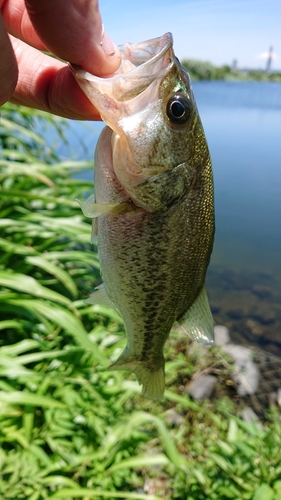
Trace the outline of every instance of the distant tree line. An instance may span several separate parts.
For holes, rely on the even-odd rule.
[[[281,72],[266,72],[259,70],[244,70],[232,69],[229,65],[215,66],[207,61],[188,59],[184,59],[181,64],[187,69],[192,80],[251,80],[270,81],[281,82]]]

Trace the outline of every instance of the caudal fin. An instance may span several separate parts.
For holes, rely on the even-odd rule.
[[[147,369],[144,365],[140,365],[134,371],[137,377],[138,381],[142,386],[142,395],[147,398],[154,400],[159,400],[163,397],[165,386],[165,382],[164,367],[162,366],[155,371],[151,371]]]
[[[153,371],[146,366],[143,362],[133,359],[126,355],[126,351],[124,351],[116,362],[111,365],[108,369],[111,370],[128,370],[133,372],[136,374],[139,384],[142,385],[142,395],[149,399],[155,400],[159,400],[163,397],[165,386],[165,381],[164,366],[162,366]]]

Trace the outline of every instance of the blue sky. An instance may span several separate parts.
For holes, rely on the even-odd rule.
[[[189,58],[208,60],[216,65],[231,64],[233,59],[237,59],[239,67],[265,68],[265,55],[272,44],[274,49],[274,56],[272,68],[281,71],[281,0],[152,0],[100,0],[100,7],[106,31],[118,45],[127,41],[132,42],[138,42],[161,35],[168,31],[173,32],[175,52],[180,59]]]

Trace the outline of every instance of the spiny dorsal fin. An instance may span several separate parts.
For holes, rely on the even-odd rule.
[[[194,340],[205,345],[209,345],[213,344],[214,338],[214,323],[208,300],[205,286],[204,286],[198,296],[196,300],[183,316],[178,320],[180,324],[182,330]]]

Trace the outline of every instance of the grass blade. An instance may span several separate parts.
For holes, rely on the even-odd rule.
[[[66,297],[41,285],[39,282],[32,277],[27,275],[18,273],[14,273],[7,271],[0,271],[0,285],[9,288],[13,289],[25,294],[28,293],[31,295],[42,298],[47,299],[67,305],[71,304],[70,300]]]
[[[55,408],[65,409],[66,408],[65,404],[50,397],[24,392],[16,391],[7,393],[0,390],[0,402],[3,403],[13,404],[22,406],[23,405],[36,406],[40,407]]]
[[[25,258],[28,263],[38,267],[57,278],[70,292],[75,299],[78,293],[77,288],[74,282],[68,274],[64,270],[52,263],[47,260],[42,256],[32,256]]]
[[[164,466],[169,464],[169,460],[165,455],[162,454],[152,455],[139,456],[128,459],[116,464],[112,465],[105,473],[110,474],[119,470],[129,468],[138,468],[156,466]]]
[[[82,497],[91,498],[100,497],[112,499],[117,498],[123,499],[140,500],[163,500],[163,498],[158,497],[154,495],[149,495],[136,493],[132,492],[112,491],[105,491],[96,489],[78,488],[76,489],[63,489],[57,492],[49,498],[54,500],[64,498],[68,499],[77,497],[78,498],[84,498]]]

